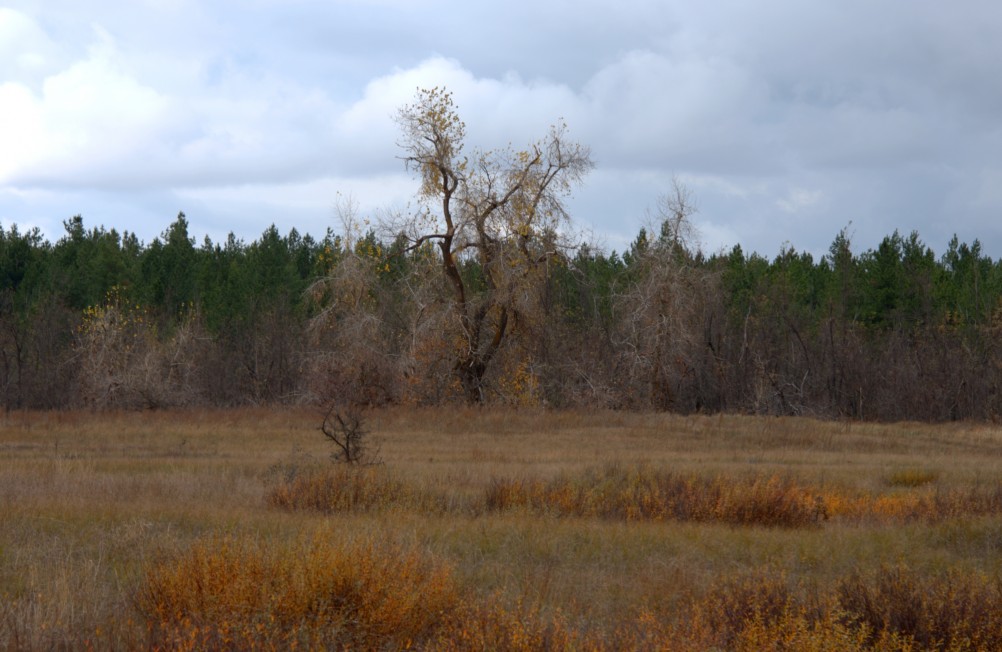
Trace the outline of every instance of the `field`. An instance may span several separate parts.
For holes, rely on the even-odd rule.
[[[864,424],[791,418],[455,409],[393,409],[365,415],[383,463],[355,470],[334,466],[315,411],[258,409],[130,413],[11,413],[0,416],[0,649],[399,649],[771,649],[814,650],[1002,649],[1002,463],[1002,430],[989,424]]]

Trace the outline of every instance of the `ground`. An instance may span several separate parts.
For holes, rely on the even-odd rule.
[[[885,622],[884,637],[860,635],[856,619],[832,615],[861,592],[879,596],[886,578],[931,594],[942,584],[964,582],[997,598],[1002,559],[1002,430],[990,424],[876,424],[735,416],[682,416],[612,412],[399,408],[369,412],[364,418],[383,463],[352,472],[335,466],[319,426],[324,414],[310,409],[254,409],[122,413],[6,413],[0,420],[0,649],[183,647],[182,634],[203,646],[230,647],[211,628],[232,596],[199,601],[155,581],[166,568],[194,568],[196,553],[230,546],[237,575],[251,557],[263,564],[330,544],[332,559],[346,556],[377,567],[392,555],[415,563],[414,591],[429,592],[428,576],[441,588],[442,607],[411,640],[375,639],[376,624],[354,639],[311,637],[306,628],[332,626],[316,616],[293,623],[271,606],[232,608],[274,619],[308,644],[350,639],[363,646],[475,649],[494,635],[516,648],[515,621],[525,630],[525,649],[601,646],[658,647],[668,640],[685,641],[694,649],[712,639],[727,647],[753,646],[755,627],[842,628],[861,648],[906,649],[899,641],[924,634]],[[730,616],[721,596],[737,596],[748,583],[781,588],[786,616]],[[970,649],[990,649],[1001,641],[981,630],[966,634]],[[373,622],[402,606],[379,603]],[[235,622],[232,636],[250,636]],[[825,636],[801,632],[804,641]]]

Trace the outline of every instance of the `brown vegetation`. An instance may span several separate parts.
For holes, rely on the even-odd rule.
[[[368,422],[386,461],[376,466],[334,465],[313,411],[246,410],[133,413],[7,413],[0,422],[0,649],[270,649],[291,647],[339,649],[542,650],[594,649],[991,650],[1002,642],[996,615],[1002,608],[1002,527],[998,526],[1002,434],[984,425],[840,424],[806,420],[584,412],[392,409],[371,412]]]

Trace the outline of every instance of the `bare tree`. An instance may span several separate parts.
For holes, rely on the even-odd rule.
[[[310,320],[308,331],[312,350],[307,357],[307,386],[314,399],[326,404],[334,404],[343,409],[387,402],[396,397],[397,361],[390,350],[386,324],[381,313],[378,278],[385,256],[379,244],[363,236],[356,205],[350,198],[340,198],[336,207],[342,226],[343,235],[336,244],[336,250],[324,252],[330,259],[330,271],[313,283],[308,292],[317,312]]]
[[[618,331],[615,344],[621,352],[623,363],[622,375],[635,399],[645,397],[650,406],[663,409],[695,409],[703,399],[697,395],[684,402],[677,395],[681,387],[697,385],[704,362],[705,334],[703,319],[706,298],[710,293],[708,275],[692,262],[696,234],[691,219],[695,208],[690,192],[677,180],[673,180],[672,190],[658,198],[653,219],[655,236],[639,242],[633,263],[634,270],[616,301]]]
[[[559,253],[561,225],[568,219],[562,201],[593,165],[587,147],[566,140],[566,126],[553,127],[545,138],[522,150],[507,149],[474,153],[470,159],[462,155],[466,126],[459,118],[450,93],[440,88],[419,90],[415,102],[402,108],[397,116],[402,132],[401,145],[407,167],[419,175],[422,210],[400,227],[409,241],[409,250],[416,250],[430,242],[438,247],[456,333],[441,333],[443,339],[456,338],[453,368],[468,401],[478,403],[485,399],[485,374],[509,334],[538,315],[539,295],[548,262]]]
[[[168,337],[159,337],[150,311],[127,301],[116,286],[108,295],[105,304],[88,308],[77,334],[75,349],[82,402],[94,407],[156,408],[190,404],[197,401],[194,389],[199,342],[197,317],[192,314],[186,315]]]
[[[334,447],[334,451],[331,456],[332,461],[348,464],[376,464],[380,462],[378,447],[372,448],[369,439],[369,432],[365,427],[361,413],[356,408],[340,409],[333,403],[326,412],[320,428],[325,437]]]

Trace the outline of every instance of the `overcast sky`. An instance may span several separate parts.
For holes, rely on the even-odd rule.
[[[848,226],[857,252],[874,247],[892,231],[917,232],[940,255],[953,233],[968,243],[978,237],[992,257],[1002,257],[1002,7],[997,1],[851,0],[808,2],[801,0],[674,2],[664,0],[459,2],[455,0],[129,0],[6,1],[0,8],[0,225],[38,226],[53,241],[62,235],[62,220],[81,213],[87,225],[130,230],[149,243],[184,210],[195,237],[255,239],[271,224],[320,236],[333,226],[336,193],[353,196],[364,213],[406,209],[418,186],[399,160],[394,111],[413,98],[416,87],[447,86],[468,128],[468,148],[529,144],[562,117],[573,139],[590,146],[597,166],[568,202],[577,227],[609,248],[622,250],[645,222],[645,212],[678,176],[695,195],[703,249],[712,252],[735,245],[773,257],[784,244],[822,255],[840,229]]]

